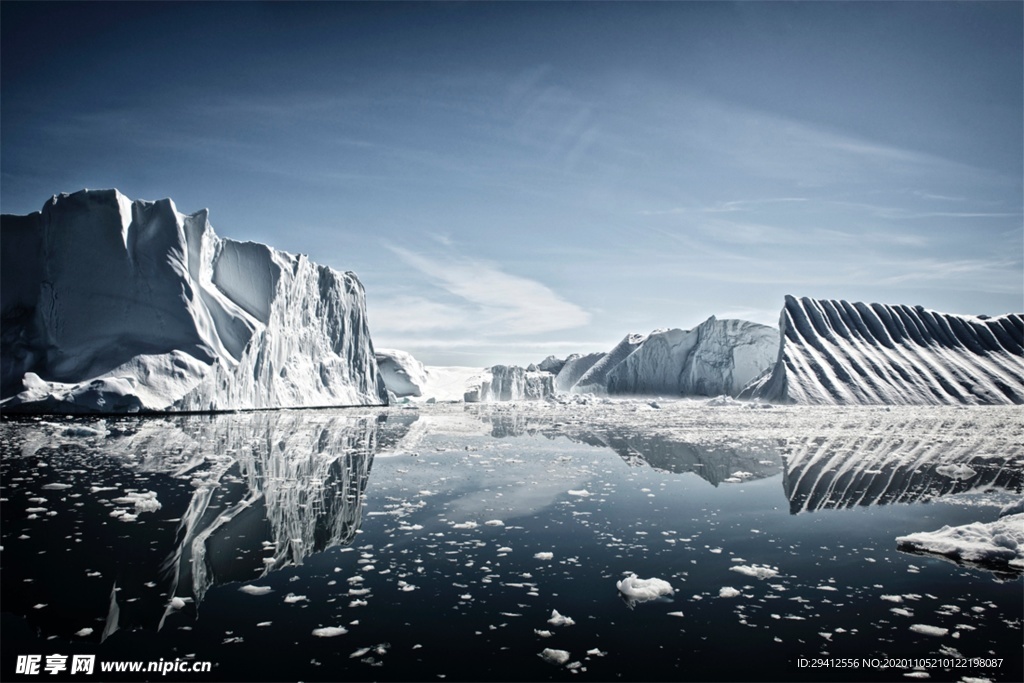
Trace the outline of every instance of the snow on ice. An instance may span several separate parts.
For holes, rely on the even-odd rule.
[[[133,201],[115,190],[83,191],[55,196],[40,211],[26,216],[4,216],[0,300],[4,320],[0,404],[5,412],[72,412],[205,411],[260,408],[384,404],[388,397],[375,360],[366,319],[363,289],[357,278],[260,244],[222,239],[213,232],[206,209],[190,215],[180,214],[171,200]]]

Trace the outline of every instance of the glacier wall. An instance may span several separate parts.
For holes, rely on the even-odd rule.
[[[467,392],[464,399],[468,402],[487,402],[543,399],[554,394],[554,373],[537,370],[533,366],[527,367],[498,365],[490,368],[479,388]]]
[[[85,191],[55,196],[39,212],[25,216],[3,216],[2,286],[0,304],[3,322],[0,385],[3,411],[64,412],[202,411],[387,403],[386,389],[378,370],[366,321],[364,291],[357,278],[264,245],[223,239],[214,233],[205,210],[189,215],[180,214],[171,200],[133,201],[115,190]]]
[[[608,372],[606,382],[608,394],[656,394],[702,396],[736,395],[752,380],[769,368],[778,355],[779,333],[775,328],[743,320],[718,320],[713,316],[691,330],[674,329],[652,332],[643,343]]]
[[[846,301],[799,299],[787,295],[780,321],[781,341],[777,359],[772,369],[743,389],[740,398],[762,398],[770,401],[816,404],[1024,404],[1024,321],[1019,313],[990,318],[949,314],[901,305],[851,303]]]

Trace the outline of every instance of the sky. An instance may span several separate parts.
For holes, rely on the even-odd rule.
[[[265,243],[360,276],[375,347],[404,349],[429,365],[529,364],[547,356],[608,350],[626,334],[695,326],[712,315],[777,325],[784,295],[915,305],[951,313],[988,314],[1024,311],[1024,2],[800,2],[61,3],[0,2],[0,207],[4,213],[30,214],[55,193],[115,187],[132,199],[172,199],[183,214],[207,208],[217,235]]]

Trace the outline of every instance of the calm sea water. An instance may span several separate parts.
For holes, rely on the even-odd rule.
[[[1021,411],[744,409],[624,402],[598,406],[436,406],[378,411],[305,411],[165,418],[6,420],[0,425],[2,680],[455,680],[738,681],[963,679],[1022,680],[1022,581],[1006,567],[972,567],[899,551],[896,536],[997,517],[999,507],[1020,497],[1024,467]],[[95,654],[96,673],[18,674],[18,656]],[[104,661],[176,661],[211,661],[210,673],[116,674],[98,671]],[[835,669],[799,668],[800,659],[944,659],[948,666]],[[644,602],[628,601],[616,584],[630,574],[670,583],[672,592]]]

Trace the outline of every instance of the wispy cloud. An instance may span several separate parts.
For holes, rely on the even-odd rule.
[[[543,283],[506,272],[492,263],[449,253],[444,258],[432,258],[395,245],[385,244],[400,260],[423,275],[448,301],[419,297],[394,299],[383,302],[376,325],[384,325],[386,329],[395,330],[467,328],[488,335],[509,335],[538,334],[581,327],[590,322],[591,314],[579,306],[565,299]]]

